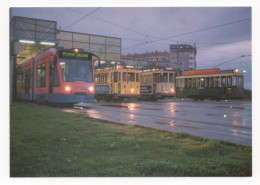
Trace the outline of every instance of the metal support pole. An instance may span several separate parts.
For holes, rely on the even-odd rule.
[[[10,97],[9,98],[10,104],[12,104],[13,94],[13,56],[10,56],[10,85],[9,83],[10,91]]]
[[[13,70],[12,68],[13,72],[13,84],[12,95],[13,101],[16,100],[17,94],[17,72],[16,67],[17,61],[17,57],[15,54],[13,57]]]

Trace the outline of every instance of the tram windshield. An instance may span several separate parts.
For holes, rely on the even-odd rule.
[[[60,59],[60,65],[63,81],[66,82],[82,81],[87,82],[92,82],[93,80],[92,62],[90,60],[86,60],[68,59]]]

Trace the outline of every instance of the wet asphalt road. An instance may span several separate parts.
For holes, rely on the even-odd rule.
[[[86,114],[90,117],[104,120],[126,124],[136,124],[168,130],[174,132],[179,131],[183,131],[193,135],[209,138],[219,139],[245,145],[252,145],[252,106],[251,102],[243,101],[230,101],[212,102],[208,101],[200,102],[176,100],[171,101],[151,102],[121,103],[97,102],[79,105],[87,108],[63,108],[63,112],[72,112]]]

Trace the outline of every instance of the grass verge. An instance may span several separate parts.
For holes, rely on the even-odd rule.
[[[15,102],[15,105],[10,107],[10,177],[87,177],[108,176],[112,177],[125,176],[159,176],[163,177],[172,176],[252,176],[252,147],[239,145],[221,141],[192,136],[185,133],[174,133],[157,129],[144,127],[136,125],[123,125],[91,119],[86,116],[70,113],[65,113],[53,108],[19,102]]]

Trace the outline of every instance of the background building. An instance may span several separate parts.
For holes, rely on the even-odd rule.
[[[101,59],[102,63],[120,61],[121,53],[121,38],[112,37],[82,33],[66,31],[58,30],[57,33],[57,38],[58,44],[66,49],[75,48],[81,48],[87,51],[91,51]]]
[[[197,53],[195,45],[194,43],[194,46],[186,44],[174,44],[170,45],[170,67],[171,67],[175,69],[184,71],[185,70],[192,70],[196,69],[197,64],[196,63],[196,53]]]
[[[133,64],[139,67],[137,68],[140,68],[148,65],[155,65],[163,67],[169,67],[170,57],[170,53],[166,51],[160,52],[156,51],[154,52],[148,52],[140,54],[131,54],[123,55],[121,56],[121,60],[127,63],[135,63]]]

